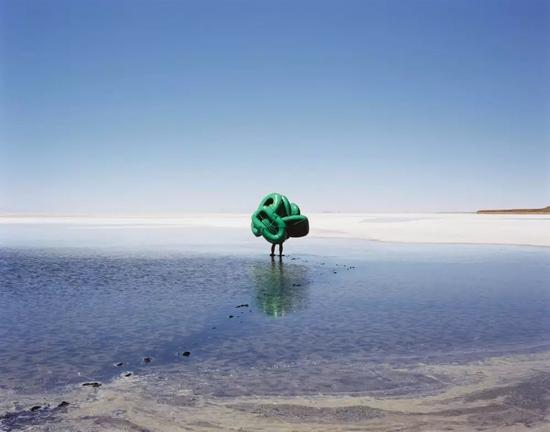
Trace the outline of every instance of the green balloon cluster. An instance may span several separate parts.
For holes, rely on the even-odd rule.
[[[251,227],[253,234],[258,237],[262,236],[269,242],[275,244],[280,244],[290,237],[302,237],[307,235],[309,231],[309,223],[307,217],[300,214],[300,208],[295,204],[290,202],[286,196],[276,193],[271,193],[262,199],[257,210],[253,213]]]

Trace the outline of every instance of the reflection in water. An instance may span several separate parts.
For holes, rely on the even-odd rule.
[[[285,264],[281,258],[272,258],[271,264],[258,263],[252,267],[252,278],[255,284],[255,300],[258,308],[268,315],[275,317],[281,317],[293,311],[305,308],[307,303],[309,279],[308,274],[309,269],[305,266],[297,264]]]

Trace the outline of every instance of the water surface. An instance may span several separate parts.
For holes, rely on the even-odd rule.
[[[241,240],[246,233],[237,230],[204,244],[196,241],[208,233],[180,229],[165,231],[163,241],[126,243],[108,247],[107,242],[71,243],[58,247],[46,242],[35,247],[25,244],[8,244],[0,250],[0,372],[2,388],[23,392],[41,391],[88,380],[106,380],[128,370],[137,374],[160,373],[176,376],[198,392],[217,395],[331,393],[395,388],[371,365],[412,361],[432,361],[443,358],[459,361],[468,358],[546,348],[550,340],[550,252],[543,248],[485,246],[401,245],[362,241],[313,239],[288,243],[289,255],[280,260],[268,258],[266,244]]]

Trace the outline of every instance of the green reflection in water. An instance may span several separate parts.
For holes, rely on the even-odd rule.
[[[255,301],[258,308],[268,315],[277,318],[282,317],[296,310],[302,309],[306,307],[307,303],[309,280],[308,276],[309,268],[303,265],[293,263],[289,264],[278,258],[273,258],[270,264],[257,264],[252,267],[252,276],[255,286]]]

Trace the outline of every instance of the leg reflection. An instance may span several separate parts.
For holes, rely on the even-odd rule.
[[[255,300],[258,308],[268,315],[275,317],[283,317],[289,313],[306,307],[307,303],[309,287],[309,279],[308,274],[310,269],[306,266],[298,264],[285,264],[280,255],[277,260],[272,256],[270,266],[260,262],[252,267],[252,277],[255,287]]]

